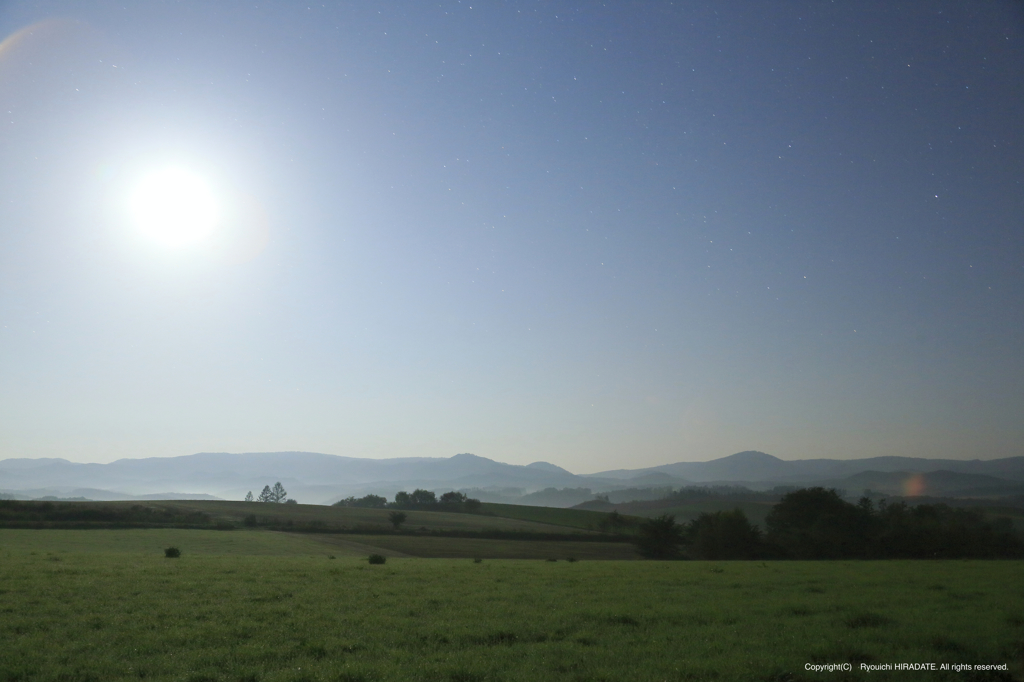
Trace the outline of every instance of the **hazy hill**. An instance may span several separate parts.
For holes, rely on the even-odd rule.
[[[785,484],[833,481],[866,471],[885,472],[929,472],[942,470],[966,474],[983,474],[1009,480],[1024,481],[1024,456],[994,460],[958,460],[893,457],[881,457],[851,460],[816,459],[787,461],[762,452],[747,451],[707,462],[682,462],[635,470],[617,470],[601,472],[589,475],[597,478],[630,479],[659,472],[701,483],[724,482],[766,484]]]
[[[542,500],[564,506],[578,503],[582,488],[601,495],[615,490],[675,487],[707,483],[740,484],[762,489],[780,485],[837,485],[855,492],[870,487],[884,492],[898,489],[911,473],[937,474],[929,480],[944,490],[969,491],[952,493],[996,495],[1024,481],[1024,457],[985,461],[965,461],[887,457],[856,460],[783,460],[763,452],[749,451],[706,462],[682,462],[641,469],[610,471],[581,476],[544,461],[515,466],[466,453],[447,458],[366,459],[307,452],[246,453],[200,453],[181,457],[125,459],[106,464],[81,464],[58,458],[0,460],[0,493],[24,497],[86,497],[105,500],[206,495],[227,499],[241,499],[250,489],[256,495],[264,486],[280,480],[292,497],[307,503],[329,503],[346,496],[373,493],[390,497],[397,491],[425,488],[441,492],[448,490],[518,490],[523,503],[542,504]],[[499,499],[509,499],[504,491]]]

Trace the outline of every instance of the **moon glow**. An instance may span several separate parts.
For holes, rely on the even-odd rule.
[[[219,205],[208,183],[200,176],[186,169],[178,167],[168,167],[148,173],[139,180],[129,198],[128,208],[133,224],[143,235],[162,246],[173,249],[185,248],[205,241],[218,226],[221,218]]]

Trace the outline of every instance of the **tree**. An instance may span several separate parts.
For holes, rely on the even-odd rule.
[[[272,490],[272,501],[276,503],[281,503],[285,501],[287,494],[287,492],[282,485],[281,482],[276,482]]]
[[[273,502],[273,493],[269,485],[266,485],[262,491],[257,499],[260,502]]]
[[[760,556],[763,552],[760,530],[751,524],[742,510],[737,508],[731,511],[720,511],[713,513],[701,513],[697,518],[687,525],[686,534],[695,554],[702,559],[751,559]]]
[[[439,501],[441,505],[448,507],[452,507],[456,508],[461,507],[463,503],[467,500],[467,496],[461,492],[451,491],[441,495]]]
[[[249,491],[246,496],[244,500],[246,502],[254,502],[254,498],[252,492],[253,491]]]
[[[875,520],[869,507],[864,505],[855,505],[843,500],[836,490],[817,487],[798,490],[785,494],[765,518],[769,533],[768,540],[779,546],[789,556],[799,559],[831,559],[864,557],[869,553]]]
[[[285,504],[298,504],[297,501],[297,500],[290,498],[286,500],[285,499]]]
[[[437,502],[436,496],[434,492],[422,489],[416,489],[410,496],[410,501],[416,505],[430,506],[436,504]]]
[[[671,515],[664,515],[645,521],[640,527],[634,543],[639,553],[646,558],[655,559],[673,559],[679,556],[681,547],[684,542],[683,528],[675,523],[675,517]]]
[[[411,503],[411,499],[409,493],[405,491],[400,491],[395,494],[395,498],[394,504],[399,507],[407,506]]]
[[[395,511],[390,513],[388,517],[390,521],[396,530],[398,530],[401,524],[405,522],[407,517],[404,512],[399,512]]]

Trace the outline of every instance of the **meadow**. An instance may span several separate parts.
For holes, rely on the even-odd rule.
[[[1020,679],[1024,669],[1024,563],[1017,561],[737,562],[568,561],[389,558],[384,566],[366,563],[366,536],[345,536],[352,546],[332,546],[316,536],[263,531],[161,530],[0,530],[0,681],[47,680],[312,681],[439,680],[457,682],[492,680],[979,680]],[[859,663],[1008,663],[1008,672],[857,672]],[[853,672],[813,673],[804,666],[851,662]],[[164,558],[163,548],[172,544],[183,551],[179,559]]]

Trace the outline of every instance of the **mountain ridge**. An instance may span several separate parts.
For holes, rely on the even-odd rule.
[[[851,460],[783,460],[767,453],[751,450],[704,462],[679,462],[637,469],[622,469],[579,475],[546,461],[516,466],[465,452],[449,457],[413,457],[370,459],[300,451],[249,453],[197,453],[175,457],[123,458],[107,464],[71,462],[61,458],[19,458],[0,460],[0,493],[10,495],[25,491],[47,490],[49,495],[62,496],[73,490],[94,489],[110,495],[135,498],[165,494],[167,490],[181,491],[174,495],[210,495],[227,499],[241,499],[249,489],[256,495],[265,486],[280,481],[293,496],[303,502],[329,503],[346,496],[372,493],[390,495],[402,489],[486,490],[491,489],[519,490],[518,497],[549,489],[592,490],[594,494],[643,486],[674,487],[723,484],[765,488],[781,485],[811,485],[833,483],[870,471],[889,488],[913,473],[947,471],[949,476],[983,475],[1007,482],[1007,491],[1024,480],[1024,456],[991,460],[956,460],[897,457],[880,457]],[[975,488],[993,490],[1001,489],[997,482],[977,479]],[[957,484],[941,479],[944,490],[968,486],[967,478]]]

